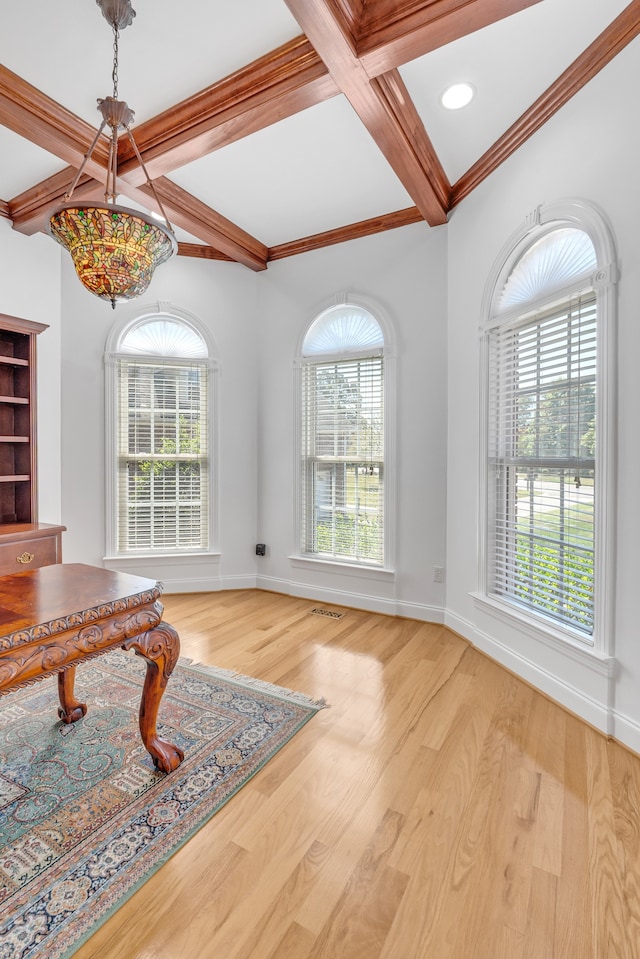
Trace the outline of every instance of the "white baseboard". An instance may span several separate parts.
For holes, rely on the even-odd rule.
[[[477,628],[474,624],[448,611],[444,619],[446,625],[496,662],[535,687],[606,735],[613,735],[612,730],[613,721],[611,711],[607,705],[607,686],[609,679],[609,666],[605,663],[594,663],[591,668],[599,673],[603,694],[602,700],[593,699],[576,687],[566,682]]]
[[[614,739],[640,755],[640,724],[634,720],[618,712],[614,709],[612,712],[612,730],[611,734]]]
[[[320,602],[380,613],[392,616],[399,616],[434,623],[444,623],[444,612],[442,608],[413,603],[407,603],[391,598],[378,597],[346,590],[313,586],[268,576],[257,576],[257,588],[281,593]]]
[[[231,576],[217,576],[213,578],[187,578],[181,579],[174,577],[167,577],[162,580],[165,594],[201,592],[215,592],[223,590],[250,589],[257,587],[256,575],[233,575]]]
[[[221,584],[220,580],[217,576],[216,578],[187,578],[183,579],[173,578],[164,578],[161,580],[163,587],[163,594],[217,592],[223,588]]]
[[[241,589],[253,589],[258,588],[257,579],[257,574],[237,574],[233,575],[223,576],[219,579],[221,584],[220,588],[224,590]]]
[[[369,611],[395,615],[395,601],[379,597],[362,595],[353,592],[298,583],[293,581],[266,576],[258,576],[257,581],[258,588],[330,604],[357,608]]]
[[[445,609],[441,607],[405,602],[399,599],[396,603],[396,615],[398,616],[436,624],[443,625],[445,621]]]

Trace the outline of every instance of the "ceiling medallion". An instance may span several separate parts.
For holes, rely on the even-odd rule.
[[[112,27],[114,36],[113,95],[98,100],[98,109],[102,116],[102,122],[61,206],[56,209],[50,219],[49,229],[52,236],[70,252],[79,279],[88,291],[103,299],[109,300],[114,309],[117,301],[133,299],[146,291],[156,268],[170,258],[177,251],[177,242],[130,130],[135,115],[125,101],[118,100],[118,47],[119,31],[132,23],[135,16],[130,0],[95,0]],[[117,205],[117,168],[118,134],[121,129],[127,135],[166,225],[144,212]],[[104,203],[74,203],[71,196],[102,133],[107,125],[111,132],[105,184]]]

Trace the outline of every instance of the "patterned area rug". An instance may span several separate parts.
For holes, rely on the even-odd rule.
[[[159,710],[158,734],[184,750],[185,760],[169,775],[156,772],[139,736],[137,717],[146,664],[137,657],[116,651],[78,667],[75,692],[90,707],[83,720],[68,726],[57,720],[57,685],[54,677],[0,699],[0,959],[56,958],[71,955],[114,910],[181,846],[325,704],[258,681],[180,660],[170,679]]]

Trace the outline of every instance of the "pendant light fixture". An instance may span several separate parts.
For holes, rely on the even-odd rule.
[[[113,81],[113,95],[97,101],[102,122],[61,206],[56,209],[50,219],[50,233],[71,255],[78,277],[88,291],[103,299],[109,300],[114,309],[117,301],[133,299],[146,291],[156,268],[170,258],[177,250],[177,242],[131,132],[134,114],[125,101],[118,100],[118,43],[120,30],[131,24],[135,15],[130,0],[96,0],[105,18],[112,26],[114,38]],[[117,173],[118,135],[121,130],[127,135],[166,225],[143,212],[117,205]],[[72,203],[72,195],[105,127],[109,127],[111,133],[105,184],[104,203]]]

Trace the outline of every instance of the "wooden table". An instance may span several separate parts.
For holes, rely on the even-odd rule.
[[[81,564],[57,564],[30,571],[0,577],[0,695],[53,674],[58,675],[59,717],[66,723],[76,722],[85,715],[88,707],[74,696],[75,665],[117,647],[134,651],[146,660],[147,666],[139,713],[141,738],[159,770],[170,773],[183,759],[183,750],[157,737],[156,724],[159,705],[169,678],[179,656],[180,644],[177,632],[162,620],[163,607],[159,600],[163,586],[153,580]]]

